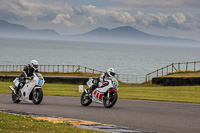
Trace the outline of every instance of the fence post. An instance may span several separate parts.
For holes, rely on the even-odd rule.
[[[188,70],[188,61],[186,64],[186,73]]]
[[[168,73],[168,65],[167,67],[167,75]]]
[[[158,68],[157,70],[157,78],[158,76]]]
[[[148,73],[146,76],[146,83],[147,81],[147,77]]]
[[[80,65],[78,65],[78,71],[80,71]]]
[[[163,67],[162,69],[162,77],[163,75]]]
[[[67,65],[67,74],[69,71],[69,65]]]
[[[178,71],[180,71],[180,63],[178,63]]]
[[[147,83],[150,79],[150,74],[147,74],[146,77],[146,78]]]
[[[195,68],[196,62],[194,62],[194,71],[195,73]]]
[[[174,65],[172,62],[172,72],[173,74],[173,69]]]

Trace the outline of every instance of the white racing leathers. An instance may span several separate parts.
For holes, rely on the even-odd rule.
[[[91,92],[90,89],[86,89],[85,90],[82,95],[81,99],[81,103],[83,106],[87,106],[93,102],[93,101],[99,103],[104,104],[105,107],[108,108],[112,107],[116,103],[118,96],[117,92],[119,88],[118,83],[118,81],[113,77],[109,78],[111,79],[106,79],[105,77],[103,82],[107,82],[106,86],[105,83],[101,85],[95,89]],[[91,88],[91,85],[92,87],[94,83],[93,82],[94,79],[89,79],[89,81],[87,83],[88,87]],[[101,83],[100,81],[99,83]]]

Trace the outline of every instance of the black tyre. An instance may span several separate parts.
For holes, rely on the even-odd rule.
[[[14,103],[18,103],[22,100],[19,100],[19,97],[15,94],[12,92],[12,100]]]
[[[118,96],[117,91],[112,91],[109,95],[109,99],[106,95],[105,98],[103,100],[104,107],[109,108],[110,108],[116,103]]]
[[[91,104],[92,103],[92,99],[90,98],[89,94],[84,91],[82,94],[81,99],[82,100],[80,100],[82,105],[85,106],[87,106]]]
[[[36,89],[33,91],[32,100],[34,104],[40,104],[43,98],[43,93],[42,89]]]

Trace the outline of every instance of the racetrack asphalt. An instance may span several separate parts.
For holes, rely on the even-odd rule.
[[[43,100],[40,105],[36,105],[29,103],[23,101],[17,104],[13,103],[11,98],[11,94],[0,94],[0,109],[6,109],[25,112],[55,116],[67,118],[71,118],[83,120],[90,121],[98,122],[106,124],[115,124],[113,125],[128,127],[132,129],[137,129],[145,131],[163,133],[200,133],[200,104],[185,103],[167,102],[152,101],[142,100],[138,100],[118,99],[117,103],[111,108],[106,108],[101,104],[93,103],[87,107],[83,107],[80,103],[80,97],[53,96],[44,96]]]

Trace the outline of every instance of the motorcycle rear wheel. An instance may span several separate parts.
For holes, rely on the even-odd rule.
[[[14,103],[18,103],[22,100],[19,100],[19,98],[13,91],[12,93],[12,100]]]
[[[81,101],[82,106],[87,106],[91,104],[92,102],[91,97],[90,99],[89,94],[84,91],[82,94],[81,98],[80,102]]]
[[[34,104],[40,104],[43,98],[43,93],[42,89],[36,89],[33,91],[32,100]]]
[[[109,108],[110,108],[114,105],[115,105],[116,102],[118,97],[117,91],[112,91],[109,95],[109,99],[106,95],[105,98],[103,100],[104,107]]]

